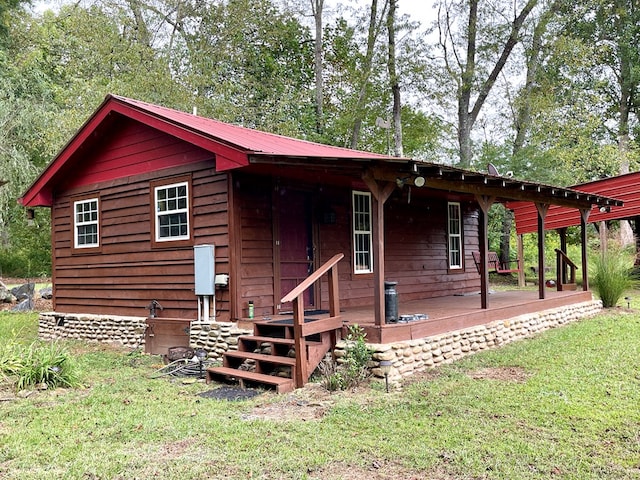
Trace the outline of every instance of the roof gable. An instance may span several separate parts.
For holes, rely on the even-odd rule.
[[[216,170],[223,171],[249,165],[249,156],[292,157],[311,159],[327,158],[336,159],[383,159],[387,156],[320,144],[250,129],[123,97],[112,95],[108,95],[102,104],[53,160],[19,200],[23,206],[50,206],[52,202],[52,193],[56,185],[63,181],[83,153],[93,146],[122,119],[126,118],[136,121],[214,154]]]

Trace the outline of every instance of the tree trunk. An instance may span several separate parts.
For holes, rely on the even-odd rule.
[[[398,0],[390,0],[389,10],[387,17],[387,26],[389,42],[388,47],[388,70],[390,83],[393,99],[393,116],[394,138],[394,156],[399,157],[403,156],[402,134],[401,113],[401,94],[399,81],[396,69],[395,32],[395,19],[397,4]]]
[[[138,43],[147,47],[151,47],[152,39],[144,17],[141,3],[137,0],[128,0],[128,3],[133,15],[135,23],[135,39]]]
[[[323,62],[322,49],[323,45],[322,32],[322,20],[324,0],[311,0],[312,11],[315,22],[314,60],[315,82],[315,93],[316,129],[317,133],[321,134],[324,128],[323,115]]]
[[[471,131],[473,125],[473,121],[470,115],[471,94],[475,72],[476,48],[478,5],[478,0],[471,0],[469,6],[469,15],[467,35],[467,45],[466,62],[462,74],[458,102],[458,136],[460,152],[460,167],[467,168],[471,165],[472,157]]]
[[[493,68],[478,90],[475,102],[471,109],[471,99],[473,86],[475,82],[476,65],[478,6],[479,0],[471,0],[469,4],[469,18],[467,34],[467,45],[466,62],[462,71],[460,87],[458,94],[458,136],[460,152],[460,166],[464,168],[471,166],[472,160],[472,151],[471,132],[482,108],[492,88],[505,65],[513,49],[518,42],[520,32],[526,19],[538,2],[538,0],[529,0],[523,9],[511,24],[511,31]]]
[[[632,88],[632,70],[629,52],[628,51],[629,45],[626,45],[624,38],[624,30],[629,27],[623,24],[622,16],[617,16],[615,22],[617,33],[620,64],[620,74],[618,78],[620,91],[618,111],[619,115],[618,132],[618,150],[620,158],[619,174],[624,174],[629,173],[630,164],[629,163],[630,140],[629,131],[629,117],[632,106],[633,99]],[[632,228],[627,220],[620,220],[620,243],[623,248],[635,242]]]
[[[502,233],[500,239],[500,257],[501,261],[508,265],[510,260],[510,243],[511,231],[513,220],[513,212],[505,207],[503,214]]]
[[[365,56],[358,98],[355,107],[354,115],[355,115],[351,139],[350,148],[357,149],[363,117],[362,110],[367,97],[367,93],[369,80],[372,70],[375,43],[380,31],[382,20],[378,21],[378,0],[372,0],[370,10],[370,17],[367,40],[367,48]],[[388,7],[388,0],[385,0],[382,12],[381,19],[385,19],[386,10]]]

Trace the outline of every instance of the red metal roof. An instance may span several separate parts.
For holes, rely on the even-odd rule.
[[[388,158],[388,156],[373,153],[326,145],[246,128],[148,103],[119,96],[111,95],[111,98],[123,104],[200,133],[256,155],[260,154],[291,157],[342,158],[349,159],[360,158],[364,159],[377,158]]]
[[[52,189],[57,179],[71,173],[74,162],[81,156],[75,153],[100,136],[102,129],[107,127],[114,115],[121,115],[141,122],[152,127],[198,146],[215,154],[217,171],[248,166],[250,156],[293,157],[303,158],[311,160],[318,159],[388,159],[389,156],[326,145],[264,132],[226,123],[120,96],[107,95],[103,103],[52,161],[26,192],[18,201],[25,206],[50,206],[52,202]]]
[[[577,185],[569,187],[579,191],[612,197],[624,202],[624,206],[610,206],[601,210],[598,206],[592,208],[589,215],[589,223],[640,216],[640,172],[631,173]],[[515,202],[510,202],[506,205],[515,212],[516,230],[518,234],[537,232],[537,211],[535,205],[531,203]],[[545,220],[545,229],[549,230],[580,225],[580,211],[555,205],[550,207]]]

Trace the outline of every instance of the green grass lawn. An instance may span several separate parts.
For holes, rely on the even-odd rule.
[[[158,359],[82,342],[67,342],[81,371],[85,388],[39,392],[15,400],[6,382],[0,396],[0,442],[0,478],[7,479],[263,479],[549,479],[615,479],[640,478],[640,315],[617,310],[430,371],[408,382],[403,389],[387,394],[379,383],[351,392],[313,396],[318,387],[280,396],[269,392],[242,403],[201,398],[197,394],[216,386],[199,383],[185,384],[176,379],[148,379],[158,366]],[[37,315],[0,314],[0,342],[17,333],[23,342],[35,337]],[[301,413],[314,408],[319,414],[313,419]],[[518,375],[494,375],[486,373],[514,372]],[[265,417],[255,412],[277,412]]]

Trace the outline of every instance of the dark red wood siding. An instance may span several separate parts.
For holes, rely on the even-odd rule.
[[[240,282],[236,311],[237,318],[248,317],[248,301],[254,301],[254,314],[256,318],[274,313],[276,302],[274,291],[275,257],[273,233],[272,192],[272,182],[270,177],[260,177],[235,174],[233,184],[238,207],[240,246],[240,278],[235,281]]]
[[[159,315],[167,317],[197,318],[197,300],[194,293],[193,244],[215,244],[216,273],[229,273],[228,182],[226,173],[216,173],[211,154],[189,144],[159,135],[143,126],[129,125],[125,130],[130,133],[105,140],[101,151],[79,177],[103,180],[90,184],[71,178],[65,190],[56,192],[52,213],[53,228],[55,308],[58,312],[130,315],[144,316],[148,314],[147,306],[151,300],[158,300],[164,309]],[[167,243],[166,248],[152,248],[150,182],[185,175],[191,177],[191,219],[193,227],[193,243],[177,248]],[[72,251],[72,204],[74,195],[93,193],[100,199],[100,248],[98,252],[76,253]],[[229,291],[220,290],[216,304],[220,320],[229,319]],[[133,172],[126,166],[142,162],[150,173],[122,176],[122,171]]]
[[[400,301],[451,295],[480,290],[480,281],[471,254],[478,249],[478,221],[477,210],[473,204],[462,202],[461,206],[464,222],[464,240],[465,270],[449,270],[447,254],[447,200],[442,198],[412,198],[409,204],[406,195],[397,190],[388,201],[385,208],[385,269],[387,279],[397,281]],[[239,305],[240,316],[246,317],[248,300],[254,301],[256,317],[277,313],[278,291],[274,292],[274,277],[277,273],[278,250],[277,241],[273,236],[274,210],[277,200],[271,178],[235,173],[234,178],[234,193],[240,206],[241,250],[240,270],[242,274]],[[318,186],[296,183],[295,188],[313,192],[313,203],[316,237],[316,267],[338,253],[345,253],[345,258],[339,264],[340,304],[345,307],[373,305],[373,274],[353,274],[351,189],[326,185]],[[325,280],[321,289],[322,307],[327,308],[327,286]]]

